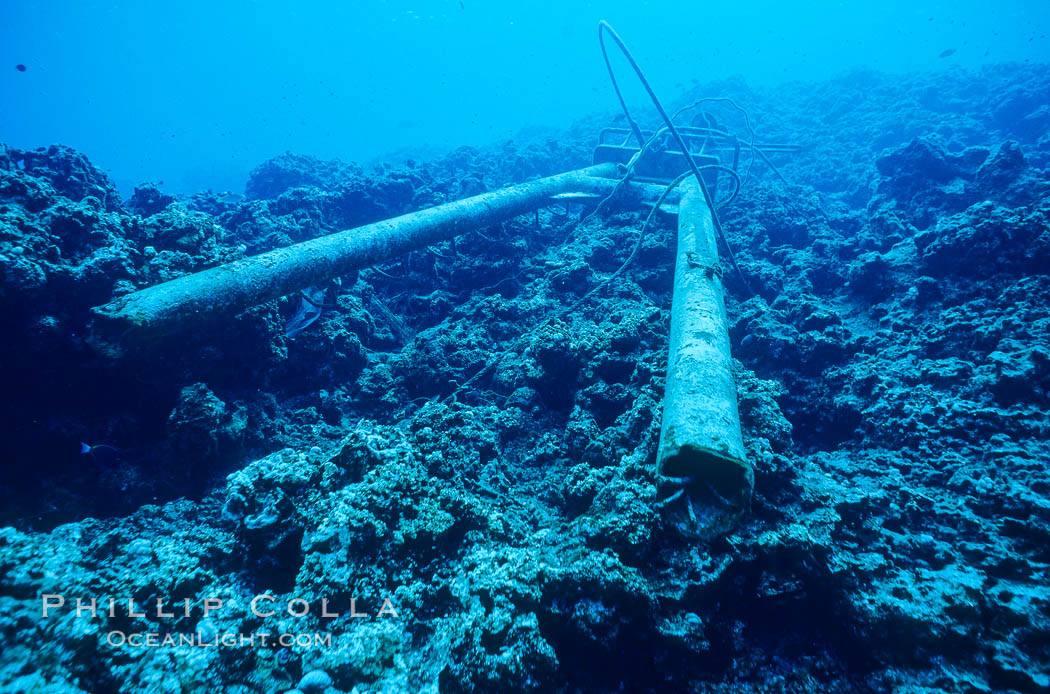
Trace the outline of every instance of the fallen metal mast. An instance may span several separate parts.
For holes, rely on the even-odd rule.
[[[684,190],[679,204],[678,235],[671,317],[669,351],[660,440],[657,458],[660,475],[681,482],[692,514],[700,516],[701,525],[714,529],[730,520],[748,504],[753,484],[753,472],[746,459],[738,411],[736,386],[732,373],[728,324],[723,297],[722,271],[719,262],[716,234],[710,209],[696,182],[689,180],[682,184]]]
[[[95,340],[112,348],[146,341],[198,325],[224,315],[232,315],[272,299],[393,258],[548,205],[561,194],[587,193],[601,196],[609,194],[617,184],[617,165],[609,163],[524,183],[281,248],[179,278],[123,296],[93,310]],[[646,187],[635,184],[635,189],[644,191]]]
[[[137,291],[94,309],[93,337],[97,345],[111,352],[237,313],[267,301],[548,205],[555,200],[605,199],[628,190],[641,202],[663,201],[688,170],[691,174],[678,201],[678,237],[666,386],[657,462],[662,486],[676,488],[659,506],[682,497],[691,517],[707,532],[723,531],[749,503],[755,479],[742,440],[717,242],[723,240],[729,262],[740,273],[713,208],[719,170],[726,172],[735,183],[732,199],[742,184],[735,170],[743,147],[735,135],[718,127],[675,127],[625,45],[606,22],[599,23],[599,38],[607,30],[624,54],[650,96],[678,150],[658,143],[660,132],[645,133],[626,109],[602,43],[603,54],[630,129],[609,128],[602,131],[591,167],[517,185],[292,245]],[[747,146],[784,180],[763,151],[752,142]],[[766,144],[767,151],[792,152],[799,148],[789,144]],[[722,165],[718,153],[732,153],[732,166]],[[638,147],[627,144],[633,135]]]

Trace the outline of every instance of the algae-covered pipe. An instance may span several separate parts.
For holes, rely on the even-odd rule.
[[[553,195],[570,192],[608,194],[616,184],[617,167],[613,164],[603,164],[502,189],[299,243],[176,279],[126,295],[95,309],[94,334],[96,343],[109,349],[193,327],[216,317],[232,315],[272,299],[390,259],[533,210],[548,204]]]
[[[705,516],[700,522],[709,527],[727,519],[746,506],[753,486],[753,472],[746,459],[739,418],[736,387],[732,374],[729,338],[716,236],[710,209],[695,180],[691,177],[683,186],[679,207],[677,254],[672,305],[669,353],[660,438],[657,460],[661,476],[683,479],[691,513],[700,512]]]

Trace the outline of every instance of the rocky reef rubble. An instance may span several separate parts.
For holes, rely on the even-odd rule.
[[[734,84],[716,85],[749,105],[770,137],[816,142],[781,168],[791,185],[759,170],[722,217],[755,296],[726,276],[742,423],[756,482],[752,508],[733,534],[701,541],[656,509],[654,467],[673,267],[673,220],[661,217],[642,240],[638,212],[622,209],[572,228],[577,212],[554,207],[348,277],[325,289],[326,306],[316,323],[289,339],[284,326],[299,305],[294,296],[261,306],[196,335],[112,363],[91,349],[89,308],[133,289],[248,254],[582,163],[588,133],[572,132],[558,142],[458,151],[443,160],[375,171],[285,154],[259,167],[242,197],[201,194],[180,200],[144,185],[123,205],[103,175],[71,149],[0,150],[0,265],[5,363],[18,364],[2,412],[13,427],[0,533],[0,689],[43,692],[291,692],[894,691],[1040,692],[1049,689],[1050,375],[1050,129],[1044,72],[1018,67],[895,79],[867,73],[813,87],[758,93]],[[321,634],[326,643],[134,648],[106,637],[114,632],[167,634],[213,642],[227,635]],[[142,609],[76,615],[74,599],[130,598]],[[107,461],[76,453],[78,440],[112,445],[120,455]],[[66,596],[67,603],[41,618],[42,595]],[[613,275],[638,242],[629,272]]]

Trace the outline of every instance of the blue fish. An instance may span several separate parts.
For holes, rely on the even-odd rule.
[[[301,298],[300,305],[296,313],[286,324],[285,333],[286,338],[292,338],[316,321],[320,317],[325,306],[324,301],[326,288],[308,287],[300,292]]]
[[[120,460],[119,455],[119,449],[111,445],[105,444],[90,445],[82,441],[80,443],[80,454],[87,455],[97,462],[109,466],[116,464]]]

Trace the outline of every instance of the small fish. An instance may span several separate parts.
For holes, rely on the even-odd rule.
[[[940,58],[946,58],[956,53],[958,51],[954,48],[950,48],[941,52],[939,55]]]
[[[20,72],[26,72],[27,69],[26,65],[22,64],[17,64],[15,67],[16,70]]]
[[[111,445],[105,444],[90,445],[82,441],[80,443],[80,454],[87,455],[97,462],[108,466],[116,464],[120,460],[119,455],[119,449]]]
[[[285,335],[289,339],[294,337],[317,320],[325,307],[324,303],[326,288],[322,287],[308,287],[300,292],[300,305],[296,313],[286,324]]]

